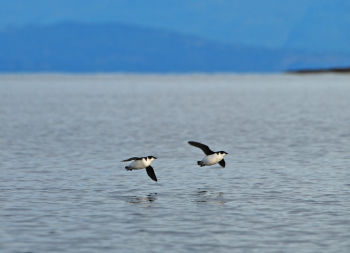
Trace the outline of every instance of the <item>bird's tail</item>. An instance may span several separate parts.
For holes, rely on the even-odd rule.
[[[197,161],[197,163],[200,167],[204,166],[203,162],[201,161]]]

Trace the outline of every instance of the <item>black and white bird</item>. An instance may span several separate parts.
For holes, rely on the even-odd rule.
[[[155,159],[158,159],[156,157],[152,156],[149,156],[145,157],[132,157],[128,159],[121,161],[123,162],[134,161],[124,168],[129,171],[134,170],[146,169],[148,175],[152,180],[157,181],[157,178],[153,169],[150,165]]]
[[[199,143],[200,142],[191,141],[187,142],[191,145],[201,149],[205,154],[206,155],[201,161],[197,161],[197,164],[202,167],[203,166],[210,166],[215,164],[218,163],[224,168],[225,166],[225,160],[223,159],[226,154],[228,154],[227,152],[223,151],[219,151],[215,152],[210,149],[207,145]]]

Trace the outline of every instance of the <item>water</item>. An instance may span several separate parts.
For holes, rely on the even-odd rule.
[[[0,252],[267,252],[350,252],[350,75],[313,75],[309,76],[271,75],[94,75],[90,76],[48,75],[2,75],[0,82]],[[195,162],[203,157],[202,151],[186,144],[188,140],[203,141],[213,149],[227,151],[225,170],[217,166],[199,168]],[[120,161],[129,157],[151,155],[159,157],[153,164],[159,182],[153,182],[144,171],[125,171]]]

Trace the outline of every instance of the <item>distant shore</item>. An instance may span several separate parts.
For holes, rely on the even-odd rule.
[[[307,69],[295,70],[291,70],[287,71],[287,73],[298,74],[305,74],[330,73],[337,73],[350,74],[350,67],[345,67],[347,68],[337,68],[319,69]]]

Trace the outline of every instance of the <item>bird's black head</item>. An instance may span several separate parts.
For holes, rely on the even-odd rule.
[[[219,151],[218,153],[225,155],[229,154],[228,153],[224,151]]]
[[[148,156],[148,159],[153,159],[151,158],[156,159],[158,159],[156,157],[152,156]]]

